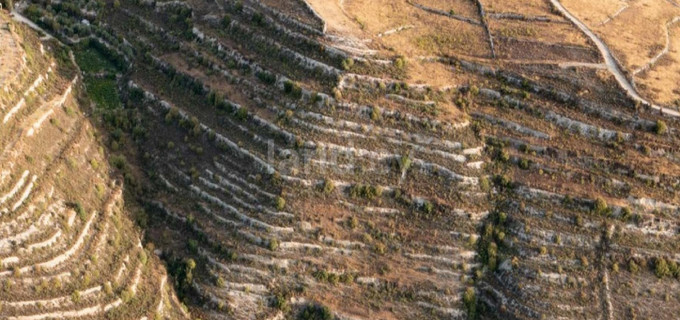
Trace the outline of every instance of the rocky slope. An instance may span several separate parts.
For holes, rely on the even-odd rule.
[[[6,12],[0,12],[2,48],[2,90],[0,108],[0,243],[0,259],[2,263],[0,299],[0,316],[4,319],[34,319],[97,318],[136,319],[153,317],[179,319],[183,312],[171,286],[167,284],[167,275],[157,259],[142,246],[139,232],[130,219],[123,195],[124,183],[112,173],[98,137],[99,132],[84,114],[90,112],[89,100],[84,96],[78,70],[70,58],[68,49],[52,41],[43,41],[31,30],[19,23],[14,23]]]
[[[23,5],[23,13],[76,49],[89,93],[98,104],[92,113],[108,132],[102,135],[136,200],[144,204],[144,241],[162,257],[178,295],[200,319],[307,319],[560,318],[670,318],[680,310],[677,232],[680,162],[677,119],[631,100],[605,68],[596,46],[547,4],[531,7],[546,14],[527,17],[496,10],[489,16],[480,1],[466,11],[432,9],[434,5],[395,2],[389,14],[407,13],[413,24],[394,25],[372,36],[373,21],[340,19],[334,13],[350,16],[362,1],[326,6],[302,0],[282,4],[275,1],[118,1],[107,3],[80,1],[75,5]],[[97,95],[102,71],[88,65],[84,52],[90,49],[107,58],[120,103],[109,105]],[[557,45],[544,39],[526,41],[499,23],[506,20],[519,20],[560,31],[551,38],[578,43]],[[453,39],[431,38],[421,32],[438,32],[440,25],[453,25],[467,35],[480,35],[464,54]],[[531,43],[523,49],[548,48],[551,60],[523,61],[512,52],[512,41]],[[403,50],[381,37],[410,37],[409,31],[423,39],[415,51]],[[45,185],[30,172],[24,178],[16,172],[11,183]],[[430,47],[430,42],[452,50],[426,57],[419,50]],[[79,200],[93,210],[110,198],[96,199],[96,187],[91,198]],[[96,215],[74,222],[86,225]],[[445,82],[431,75],[446,74]],[[151,284],[161,278],[146,277]]]

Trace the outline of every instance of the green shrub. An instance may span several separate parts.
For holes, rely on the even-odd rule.
[[[268,72],[264,71],[257,71],[256,74],[257,78],[264,83],[270,85],[275,83],[276,81],[276,76]]]
[[[297,318],[299,320],[331,320],[335,319],[329,308],[327,306],[312,304],[308,304],[300,313]]]
[[[631,273],[635,274],[639,272],[639,267],[635,261],[631,259],[628,264],[628,269]]]
[[[225,279],[220,276],[219,275],[216,279],[216,286],[220,288],[224,288],[226,284]]]
[[[398,166],[399,170],[403,172],[408,171],[412,164],[412,160],[410,159],[409,155],[402,155],[398,160]]]
[[[187,243],[187,248],[194,254],[198,252],[198,243],[196,240],[192,239],[189,239]]]
[[[127,303],[131,301],[134,296],[134,294],[130,288],[123,290],[120,295],[121,300],[125,303]]]
[[[260,13],[259,12],[254,14],[253,13],[252,20],[255,24],[259,26],[263,26],[265,25],[265,21],[264,16]]]
[[[654,127],[654,132],[658,135],[662,135],[666,133],[668,129],[666,124],[665,122],[661,120],[657,120],[657,121]]]
[[[621,220],[626,221],[630,221],[633,216],[631,209],[627,207],[623,207],[621,211]]]
[[[386,253],[387,248],[385,244],[381,242],[377,242],[374,247],[374,251],[378,254],[382,255]]]
[[[284,82],[284,92],[294,98],[299,99],[302,97],[302,89],[299,84],[289,80],[288,80]]]
[[[507,219],[507,213],[500,211],[502,212],[498,212],[497,219],[497,224],[499,225],[503,225],[506,223]]]
[[[479,180],[479,184],[480,190],[484,192],[487,192],[491,189],[489,179],[486,177],[481,177]]]
[[[78,303],[80,301],[81,297],[81,296],[80,292],[76,290],[76,291],[73,292],[71,296],[71,299],[73,303]]]
[[[372,121],[376,121],[380,120],[381,116],[381,115],[377,107],[372,107],[371,109],[371,113],[370,117]]]
[[[275,208],[279,211],[283,210],[286,204],[285,198],[278,196],[275,201]]]
[[[662,278],[672,275],[671,270],[670,272],[669,266],[667,262],[664,258],[657,258],[655,262],[655,267],[654,271],[656,276],[661,279]]]
[[[434,210],[434,205],[429,201],[425,201],[422,206],[422,211],[427,214],[431,214]]]
[[[351,58],[347,58],[342,61],[342,66],[343,70],[347,70],[351,69],[351,68],[354,64],[354,60]]]
[[[464,293],[463,297],[463,301],[465,308],[467,311],[467,315],[468,319],[476,319],[476,307],[477,301],[476,294],[474,288],[470,287],[468,287]]]
[[[349,227],[349,228],[354,229],[358,227],[358,219],[354,216],[352,216],[352,217],[348,219],[347,223]]]
[[[248,117],[248,111],[246,108],[242,107],[237,110],[235,115],[237,119],[243,121],[247,119]]]
[[[582,227],[584,225],[583,220],[583,218],[579,215],[574,218],[574,225],[578,227]]]
[[[518,167],[523,170],[525,170],[529,169],[529,161],[526,159],[521,159],[518,164]]]
[[[334,273],[329,273],[328,275],[328,279],[327,279],[329,283],[333,285],[337,285],[339,281],[340,278],[338,274]]]
[[[100,108],[106,110],[111,110],[119,108],[121,104],[116,83],[115,80],[107,78],[101,78],[85,77],[86,90],[89,96],[99,109]]]
[[[146,265],[148,261],[148,254],[147,256],[146,251],[142,250],[139,254],[139,259],[142,264],[142,265]]]
[[[600,215],[604,215],[608,213],[610,211],[607,204],[605,200],[601,198],[597,198],[594,202],[593,204],[593,208],[592,209],[594,214]]]
[[[109,160],[111,164],[115,167],[120,170],[125,170],[126,166],[127,168],[127,163],[126,158],[122,155],[112,155]]]
[[[73,203],[73,208],[77,214],[81,221],[85,221],[87,217],[87,214],[85,210],[80,202],[77,202]]]
[[[271,303],[272,307],[273,307],[280,310],[284,313],[288,313],[289,312],[291,308],[289,304],[288,303],[288,299],[286,295],[287,294],[278,293],[274,295],[274,296]]]
[[[221,23],[224,28],[228,28],[230,25],[232,20],[230,16],[228,15],[226,15],[222,18]]]
[[[402,70],[406,67],[406,61],[403,57],[399,57],[395,59],[393,64],[397,69]]]
[[[106,282],[104,286],[104,292],[109,296],[113,295],[113,290],[112,286],[110,282]]]
[[[279,247],[279,243],[277,239],[276,239],[273,238],[268,241],[268,249],[272,251],[276,251]]]
[[[321,185],[320,188],[321,192],[327,195],[331,193],[335,190],[335,185],[332,180],[328,179],[325,179]]]
[[[316,280],[320,282],[326,282],[328,278],[328,272],[324,270],[318,270],[314,272],[313,275]]]
[[[361,197],[370,200],[372,200],[382,195],[383,191],[382,187],[379,186],[377,187],[371,185],[355,184],[350,187],[349,193],[351,197]]]
[[[510,160],[510,156],[508,152],[505,150],[501,148],[496,148],[494,152],[494,157],[493,155],[494,160],[502,163],[506,163]]]
[[[345,273],[341,275],[340,276],[340,280],[342,283],[349,284],[354,282],[354,275],[350,273]]]

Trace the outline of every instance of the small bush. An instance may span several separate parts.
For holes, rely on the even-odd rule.
[[[425,201],[422,206],[422,211],[427,214],[431,214],[434,210],[434,205],[429,201]]]
[[[353,275],[350,273],[345,273],[341,275],[340,276],[340,281],[345,284],[349,284],[354,282],[354,275]]]
[[[466,308],[467,312],[468,319],[476,319],[476,294],[474,288],[470,287],[468,287],[465,292],[463,296],[463,300],[465,308]]]
[[[332,180],[328,179],[325,179],[321,185],[320,190],[321,188],[322,193],[327,194],[327,195],[331,193],[335,190],[335,186]]]
[[[377,107],[373,107],[371,110],[371,114],[370,117],[372,121],[376,121],[380,120],[381,116],[380,112]]]
[[[187,243],[187,247],[193,254],[198,253],[198,243],[196,240],[192,239],[189,239]]]
[[[593,213],[599,215],[604,215],[608,213],[609,209],[607,204],[605,200],[601,198],[597,198],[593,204]]]
[[[402,70],[406,67],[406,61],[403,57],[399,57],[394,61],[394,65],[397,69]]]
[[[518,164],[518,167],[523,170],[525,170],[529,169],[529,161],[526,159],[521,159]]]
[[[479,180],[479,184],[480,190],[484,192],[488,192],[491,189],[490,184],[490,183],[487,177],[481,177]]]
[[[328,278],[328,272],[327,272],[324,270],[318,270],[314,272],[313,275],[316,280],[320,282],[326,282]]]
[[[380,186],[376,187],[371,185],[356,184],[350,187],[349,193],[351,197],[361,197],[369,200],[373,200],[378,197],[382,196],[383,190]]]
[[[408,171],[412,164],[412,161],[408,155],[403,155],[398,161],[398,166],[399,170],[403,172]]]
[[[302,97],[302,89],[299,84],[289,80],[287,80],[284,84],[284,92],[294,98],[299,99]]]
[[[662,135],[666,133],[668,129],[666,124],[665,122],[661,120],[657,120],[657,121],[654,127],[654,132],[658,135]]]
[[[339,281],[340,278],[338,274],[334,273],[329,273],[328,276],[327,280],[330,284],[335,285],[337,285]]]
[[[226,284],[225,279],[219,276],[216,279],[216,286],[220,288],[224,288]]]
[[[349,227],[349,228],[354,229],[358,227],[358,219],[356,217],[352,216],[352,217],[348,219],[347,223]]]
[[[342,66],[343,70],[347,70],[351,69],[351,68],[354,64],[354,60],[351,58],[347,58],[342,61]]]
[[[277,239],[276,239],[273,238],[268,241],[268,249],[272,251],[276,251],[279,247],[279,243]]]
[[[235,115],[237,119],[243,121],[247,119],[248,117],[248,111],[246,108],[242,107],[236,111]]]
[[[284,313],[285,313],[289,312],[291,308],[289,304],[288,303],[288,299],[285,294],[279,293],[275,295],[274,296],[271,303],[273,307],[280,310]]]
[[[221,22],[223,27],[226,28],[230,26],[232,20],[230,16],[229,15],[225,15],[222,19]]]
[[[662,278],[672,275],[668,264],[666,260],[662,258],[657,258],[655,262],[655,269],[654,271],[656,276],[661,279]]]
[[[510,160],[510,156],[508,152],[506,150],[499,148],[497,148],[494,152],[494,157],[493,155],[494,160],[502,163],[506,163]]]
[[[386,245],[385,244],[381,242],[377,242],[374,247],[374,251],[378,254],[383,255],[386,253],[387,249]]]
[[[134,295],[133,291],[129,288],[124,290],[120,293],[120,297],[123,302],[126,303],[130,302],[133,299]]]
[[[111,164],[115,167],[120,170],[124,170],[127,166],[127,162],[125,157],[122,155],[112,155],[109,160]]]
[[[628,269],[631,273],[635,274],[639,272],[639,267],[635,261],[631,259],[628,264]]]
[[[300,313],[297,318],[299,320],[331,320],[335,319],[335,318],[328,307],[322,305],[308,304]]]
[[[268,72],[264,71],[257,71],[256,74],[257,78],[264,83],[269,84],[274,84],[276,81],[276,76]]]
[[[146,251],[142,250],[139,254],[139,259],[142,264],[142,265],[146,265],[148,261],[148,254],[147,256]]]
[[[627,207],[623,207],[621,211],[621,220],[626,221],[630,221],[633,216],[631,209]]]
[[[80,300],[81,296],[80,292],[76,290],[76,291],[73,292],[71,296],[71,299],[73,303],[78,303]]]
[[[87,214],[85,210],[80,202],[76,202],[73,204],[73,208],[77,214],[81,221],[85,221],[87,217]]]
[[[275,201],[275,208],[279,211],[283,210],[286,204],[285,198],[278,196]]]
[[[260,13],[256,13],[252,15],[252,20],[256,25],[260,26],[264,26],[265,25],[265,21],[264,16]]]

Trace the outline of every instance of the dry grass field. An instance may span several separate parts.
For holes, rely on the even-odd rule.
[[[643,94],[657,103],[664,105],[674,105],[680,98],[678,91],[680,80],[677,70],[679,64],[678,55],[680,48],[677,43],[678,35],[677,26],[680,21],[680,5],[674,1],[655,1],[649,0],[621,1],[597,1],[566,0],[562,3],[574,14],[581,19],[606,42]]]

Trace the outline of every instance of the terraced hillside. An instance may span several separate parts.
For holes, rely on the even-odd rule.
[[[146,207],[135,219],[146,228],[144,241],[162,257],[178,295],[196,318],[207,319],[491,319],[672,318],[680,310],[678,253],[680,163],[677,110],[650,103],[636,89],[612,54],[560,9],[560,1],[268,1],[143,1],[117,0],[113,2],[77,1],[49,5],[19,3],[18,10],[74,48],[90,95],[98,105],[93,115],[109,133],[101,136],[111,151],[124,154],[113,161],[125,174],[126,185]],[[91,65],[107,64],[103,71]]]
[[[70,59],[68,50],[51,41],[41,41],[33,30],[11,21],[7,12],[0,12],[3,69],[0,108],[0,251],[0,273],[0,318],[22,320],[86,318],[91,319],[179,319],[184,315],[161,264],[141,243],[140,234],[129,217],[123,194],[124,184],[110,170],[106,153],[100,146],[99,132],[83,113],[90,111],[89,100],[84,96],[78,71]]]

